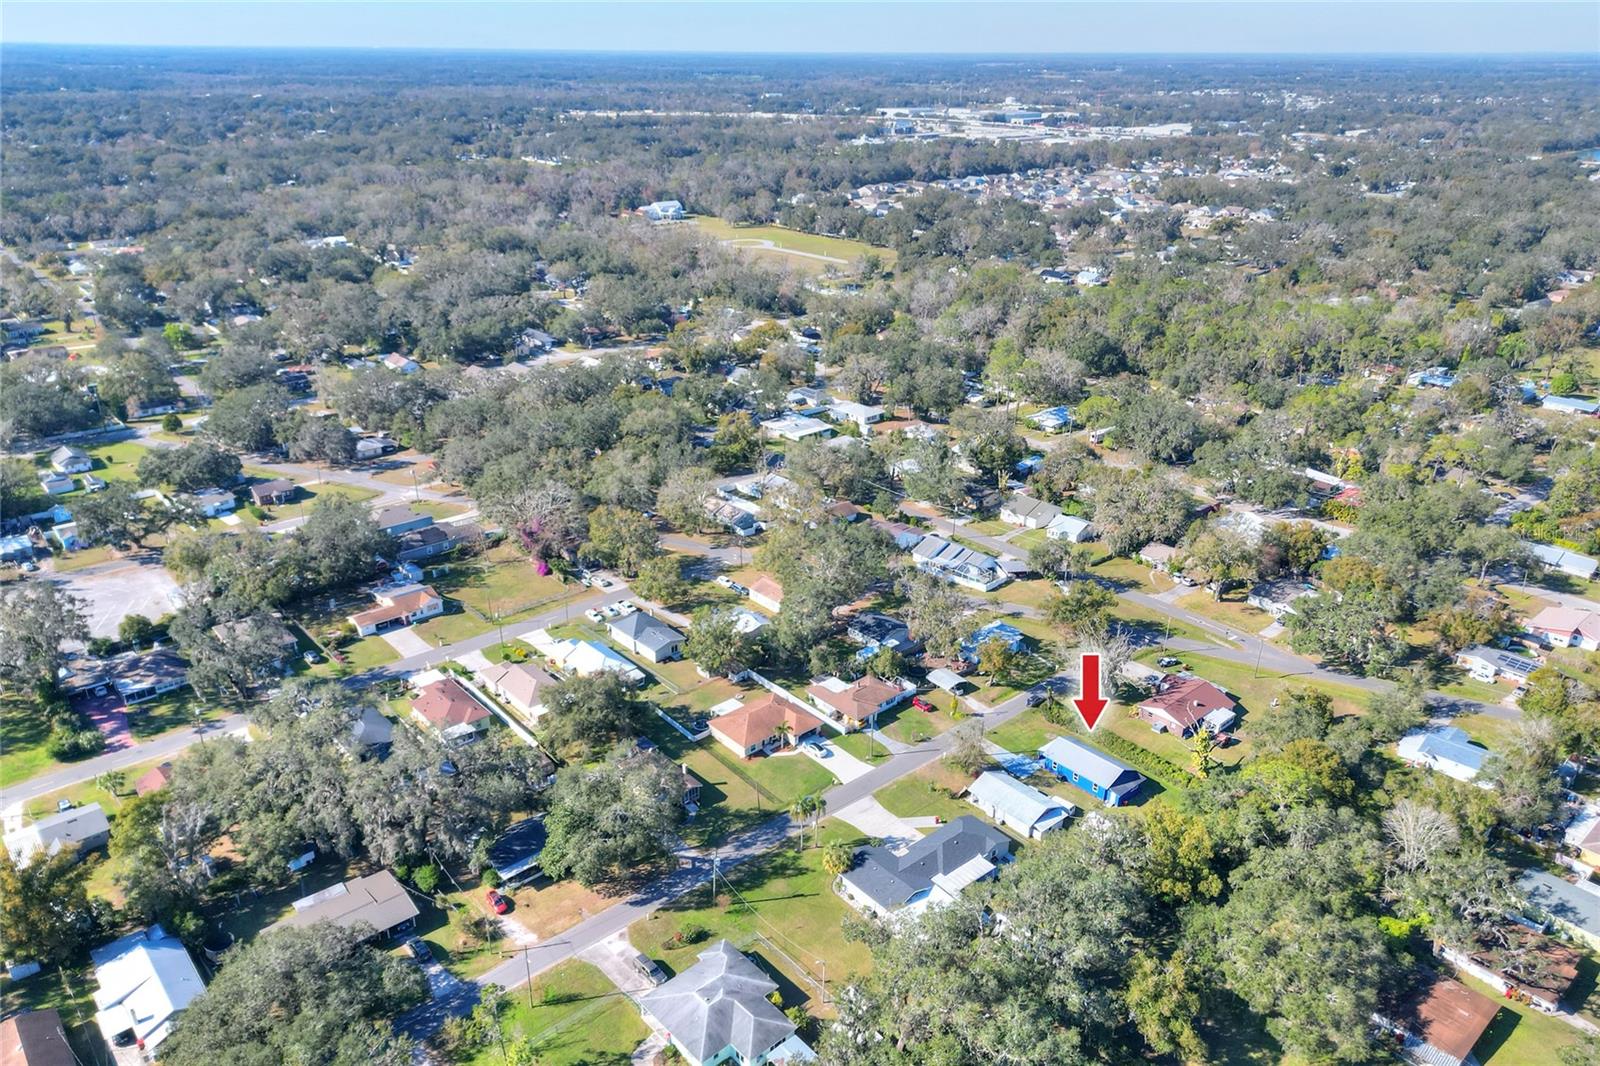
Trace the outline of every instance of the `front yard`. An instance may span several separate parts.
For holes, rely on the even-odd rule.
[[[633,944],[650,957],[662,960],[673,974],[685,970],[706,947],[725,937],[746,951],[778,981],[785,1007],[802,1004],[815,1016],[834,1013],[820,989],[824,973],[830,995],[851,976],[869,970],[872,961],[866,945],[846,941],[840,932],[843,919],[854,912],[831,890],[832,877],[821,868],[822,847],[798,850],[788,845],[741,865],[718,881],[716,899],[712,901],[709,886],[699,888],[632,926],[629,932]],[[822,841],[863,842],[854,829],[831,821],[823,826]]]
[[[518,988],[507,993],[500,1019],[500,1036],[456,1061],[465,1066],[501,1066],[506,1061],[504,1048],[526,1041],[540,1066],[574,1066],[579,1063],[600,1066],[626,1066],[634,1049],[650,1034],[633,1003],[613,986],[599,968],[573,959],[535,978],[530,988]]]

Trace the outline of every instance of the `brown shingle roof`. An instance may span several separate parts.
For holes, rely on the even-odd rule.
[[[1456,1059],[1465,1059],[1491,1022],[1500,1007],[1494,1001],[1454,980],[1438,979],[1414,1006],[1414,1020],[1408,1018],[1408,1028],[1424,1042]]]
[[[1165,712],[1185,730],[1194,728],[1205,715],[1216,709],[1234,710],[1236,702],[1214,685],[1200,678],[1182,678],[1175,675],[1166,675],[1158,684],[1157,692],[1139,703],[1141,709]]]
[[[809,685],[806,692],[814,699],[854,720],[862,720],[877,710],[884,702],[902,691],[899,686],[868,675],[857,680],[841,691],[835,691],[818,684]]]
[[[57,1010],[51,1008],[21,1013],[0,1022],[0,1062],[10,1066],[77,1066],[77,1061],[66,1040],[61,1019]]]

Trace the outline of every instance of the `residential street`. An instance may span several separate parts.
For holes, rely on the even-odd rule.
[[[175,755],[195,743],[242,731],[249,725],[244,714],[232,714],[221,719],[174,731],[155,738],[79,762],[67,764],[59,769],[30,778],[4,790],[4,800],[7,806],[14,806],[94,778],[109,771],[120,770],[154,759]]]
[[[787,814],[779,814],[718,849],[714,857],[688,850],[681,852],[679,867],[552,939],[522,951],[475,979],[478,986],[493,984],[510,989],[600,944],[664,905],[708,884],[714,862],[725,872],[786,842],[799,827],[791,824]],[[949,731],[925,743],[889,757],[865,774],[824,793],[828,810],[835,813],[940,758],[951,744]],[[468,1012],[476,998],[458,994],[445,1003],[429,1002],[400,1018],[398,1028],[420,1040],[434,1033],[449,1015]],[[1022,693],[980,715],[987,729],[993,729],[1027,708]]]

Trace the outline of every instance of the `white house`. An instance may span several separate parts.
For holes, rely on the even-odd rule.
[[[97,802],[40,817],[5,834],[4,847],[18,868],[26,868],[39,853],[48,857],[67,851],[75,856],[106,844],[109,838],[109,822],[101,806]]]
[[[1549,569],[1585,580],[1592,580],[1600,566],[1600,562],[1564,548],[1538,542],[1523,540],[1522,545],[1536,560]]]
[[[93,459],[81,448],[65,445],[55,449],[50,456],[51,467],[57,472],[65,474],[77,474],[86,473],[93,469]]]
[[[760,422],[763,433],[769,438],[776,438],[794,442],[817,436],[827,437],[834,435],[835,429],[826,422],[810,416],[791,412]]]
[[[1461,781],[1470,782],[1476,778],[1490,753],[1487,749],[1473,745],[1468,734],[1456,727],[1444,726],[1416,732],[1407,735],[1398,742],[1397,752],[1402,761],[1414,766],[1423,766]]]
[[[652,222],[673,221],[682,220],[685,216],[685,211],[680,201],[674,200],[653,202],[640,208],[639,213]]]
[[[1530,674],[1541,665],[1538,660],[1504,650],[1481,645],[1474,645],[1457,653],[1455,663],[1467,670],[1473,679],[1485,682],[1492,682],[1502,677],[1518,684],[1525,682]]]
[[[405,627],[443,613],[444,599],[429,585],[410,584],[380,590],[374,594],[377,606],[347,617],[360,636],[369,636],[392,629]]]
[[[679,657],[684,636],[671,626],[642,611],[636,611],[608,622],[608,629],[612,638],[625,649],[643,657],[653,663],[665,662]]]
[[[984,771],[966,789],[967,800],[996,822],[1030,839],[1040,839],[1046,832],[1064,827],[1075,809],[1072,805],[1042,792],[1002,771]]]
[[[870,426],[882,420],[886,410],[880,405],[867,405],[852,401],[834,401],[828,408],[829,414],[835,421],[855,423],[864,433],[870,432]]]
[[[622,679],[631,683],[642,682],[645,678],[644,672],[620,654],[605,646],[592,641],[571,638],[555,639],[546,629],[537,629],[523,636],[537,651],[568,672],[582,676],[608,671],[618,674]]]
[[[421,368],[415,361],[399,353],[389,353],[383,357],[382,364],[389,369],[407,375],[415,373]]]
[[[762,575],[750,583],[748,594],[753,603],[775,614],[780,613],[784,595],[783,587],[778,581],[766,575]]]
[[[236,500],[232,493],[216,488],[209,488],[196,491],[188,497],[199,513],[208,518],[212,518],[231,513],[236,509]]]
[[[1049,539],[1065,540],[1071,543],[1079,543],[1092,539],[1094,535],[1094,529],[1089,521],[1077,516],[1060,514],[1046,526],[1046,534]]]
[[[74,491],[76,484],[72,477],[55,471],[41,471],[38,476],[41,490],[50,495],[60,495]]]
[[[187,950],[178,939],[168,936],[159,924],[137,931],[90,952],[98,988],[93,995],[96,1009],[95,1022],[109,1045],[115,1046],[130,1033],[134,1043],[150,1055],[170,1034],[178,1015],[204,991],[204,984]]]
[[[1589,651],[1600,650],[1600,613],[1553,605],[1544,609],[1524,623],[1525,631],[1535,636],[1544,644],[1551,647],[1574,647]]]
[[[1056,433],[1071,426],[1073,420],[1069,408],[1063,405],[1045,409],[1028,416],[1029,422],[1037,428],[1045,432]]]

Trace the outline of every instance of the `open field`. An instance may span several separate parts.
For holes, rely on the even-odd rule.
[[[831,266],[844,273],[854,272],[856,262],[864,255],[875,255],[887,269],[894,266],[897,256],[892,249],[879,248],[854,240],[809,234],[772,225],[750,226],[735,226],[716,217],[700,216],[690,223],[708,235],[720,241],[752,242],[748,247],[749,253],[761,258],[769,258],[819,273]],[[762,247],[760,242],[770,242],[771,247]]]

